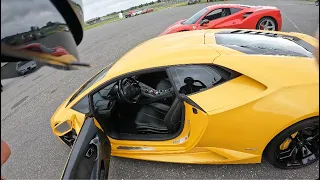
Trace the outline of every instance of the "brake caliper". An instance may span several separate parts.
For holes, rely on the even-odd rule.
[[[295,133],[291,135],[291,137],[286,138],[282,144],[280,146],[280,150],[286,150],[289,146],[293,139],[297,136],[298,132],[295,132]]]

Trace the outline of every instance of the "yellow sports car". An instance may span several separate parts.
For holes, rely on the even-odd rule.
[[[93,117],[95,125],[104,132],[111,144],[111,154],[115,156],[146,160],[181,163],[224,164],[260,163],[264,155],[275,167],[286,169],[297,168],[309,165],[319,159],[319,88],[318,69],[315,63],[313,52],[318,40],[310,36],[299,33],[271,32],[255,30],[219,29],[184,32],[158,37],[145,42],[130,51],[114,64],[103,69],[71,95],[55,112],[51,120],[52,131],[67,145],[72,146],[87,117]]]

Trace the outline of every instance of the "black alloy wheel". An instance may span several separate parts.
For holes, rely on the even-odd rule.
[[[279,168],[284,169],[295,169],[307,166],[319,160],[319,118],[318,117],[304,120],[288,128],[282,132],[272,140],[268,146],[267,151],[267,158],[269,159],[270,163]]]

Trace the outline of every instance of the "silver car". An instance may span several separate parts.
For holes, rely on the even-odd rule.
[[[24,75],[28,73],[30,73],[37,69],[37,63],[34,61],[19,61],[21,62],[17,62],[16,67],[16,71],[19,76]]]

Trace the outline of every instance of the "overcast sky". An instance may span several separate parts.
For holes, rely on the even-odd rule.
[[[83,4],[84,12],[84,20],[86,21],[92,18],[99,17],[103,16],[110,13],[115,12],[122,10],[124,10],[133,6],[137,6],[138,5],[148,3],[146,2],[157,1],[155,0],[82,0]]]
[[[38,26],[39,28],[47,24],[48,21],[65,23],[65,22],[54,6],[49,1],[45,0],[28,0],[28,3],[25,3],[25,0],[1,0],[1,38],[19,33],[25,32],[30,30],[31,26]]]
[[[50,21],[55,22],[59,22],[63,23],[65,22],[62,17],[51,3],[49,0],[28,0],[28,3],[25,3],[26,0],[1,0],[1,38],[23,32],[29,31],[31,26],[36,26],[41,27],[45,25]],[[82,0],[83,7],[84,11],[84,17],[85,21],[95,17],[100,17],[110,13],[115,12],[129,8],[135,6],[157,0]],[[79,2],[79,0],[72,0],[76,2]]]

